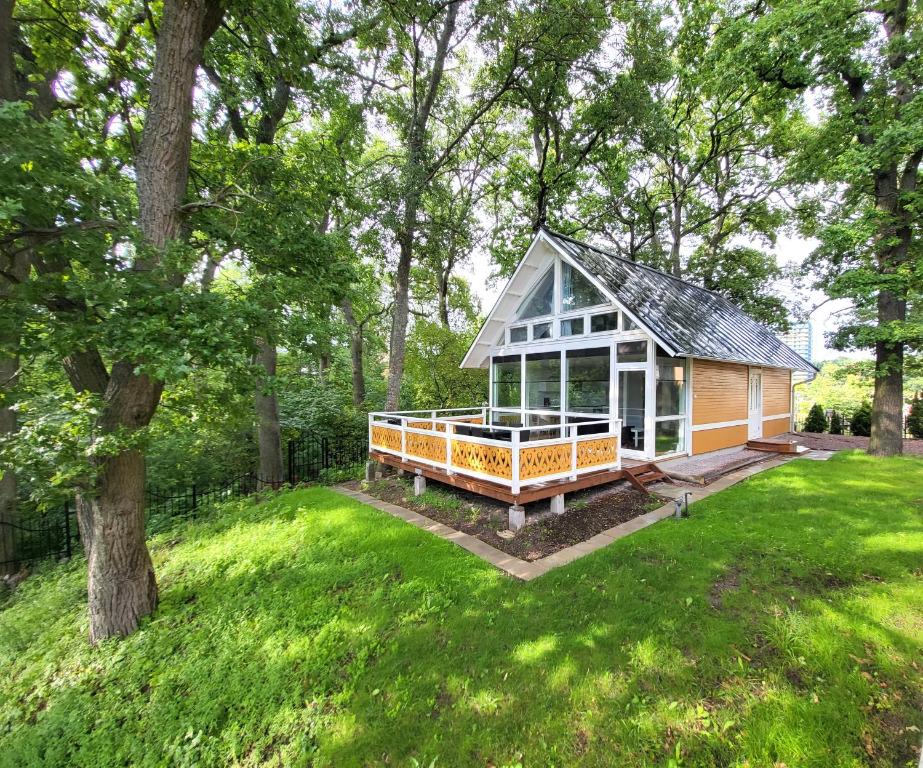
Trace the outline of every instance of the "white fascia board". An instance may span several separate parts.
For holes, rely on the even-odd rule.
[[[509,286],[513,284],[517,277],[528,261],[537,244],[543,239],[541,230],[535,237],[513,273],[500,293],[465,356],[460,364],[459,368],[481,368],[482,364],[473,364],[472,358],[475,350],[478,346],[492,346],[492,342],[484,341],[484,336],[490,325],[494,322],[507,323],[494,316],[502,302],[506,297]]]
[[[577,270],[586,278],[613,304],[626,315],[640,328],[652,338],[665,350],[672,356],[677,356],[677,352],[670,345],[666,343],[637,317],[622,305],[607,286],[577,263],[551,239],[546,236],[544,231],[540,231],[539,236],[554,249],[561,259]]]

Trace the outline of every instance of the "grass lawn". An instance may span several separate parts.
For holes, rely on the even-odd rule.
[[[215,518],[174,528],[151,542],[162,592],[162,607],[137,635],[93,649],[86,645],[83,562],[49,569],[25,583],[0,611],[0,765],[153,765],[630,766],[914,766],[923,717],[923,460],[879,460],[850,453],[825,462],[796,460],[696,504],[689,520],[659,523],[528,584],[515,582],[455,546],[323,488],[283,493],[262,504],[227,507]]]

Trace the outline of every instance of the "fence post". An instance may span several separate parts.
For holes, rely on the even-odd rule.
[[[65,548],[68,559],[72,557],[71,537],[70,516],[70,509],[68,500],[65,498],[64,505],[65,533],[66,548]]]
[[[287,455],[288,481],[289,485],[294,486],[295,482],[294,455],[294,438],[289,438],[287,445]]]
[[[325,470],[329,469],[328,441],[326,436],[321,437],[322,464],[322,469]]]
[[[194,513],[197,509],[197,488],[196,484],[192,484],[192,510]]]

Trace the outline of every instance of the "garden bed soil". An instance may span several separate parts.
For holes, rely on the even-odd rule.
[[[869,441],[868,437],[845,435],[834,435],[823,433],[794,432],[779,437],[791,438],[810,449],[835,451],[844,450],[867,450]],[[905,455],[914,455],[923,456],[923,439],[904,438],[903,443],[903,450]]]
[[[567,497],[565,515],[550,515],[548,500],[526,505],[527,517],[535,520],[507,539],[508,506],[504,503],[429,480],[427,492],[418,498],[413,495],[412,478],[388,475],[381,480],[368,483],[350,482],[345,485],[355,490],[360,490],[378,499],[407,508],[454,529],[473,536],[501,551],[527,561],[534,561],[586,540],[614,526],[628,521],[663,504],[664,499],[640,491],[624,482],[572,494]]]

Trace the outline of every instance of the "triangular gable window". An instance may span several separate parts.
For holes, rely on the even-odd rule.
[[[584,275],[565,261],[562,265],[562,312],[566,312],[607,303],[605,299]]]
[[[552,266],[544,275],[520,305],[517,314],[517,319],[527,319],[552,314],[553,310],[554,280],[554,270]]]

